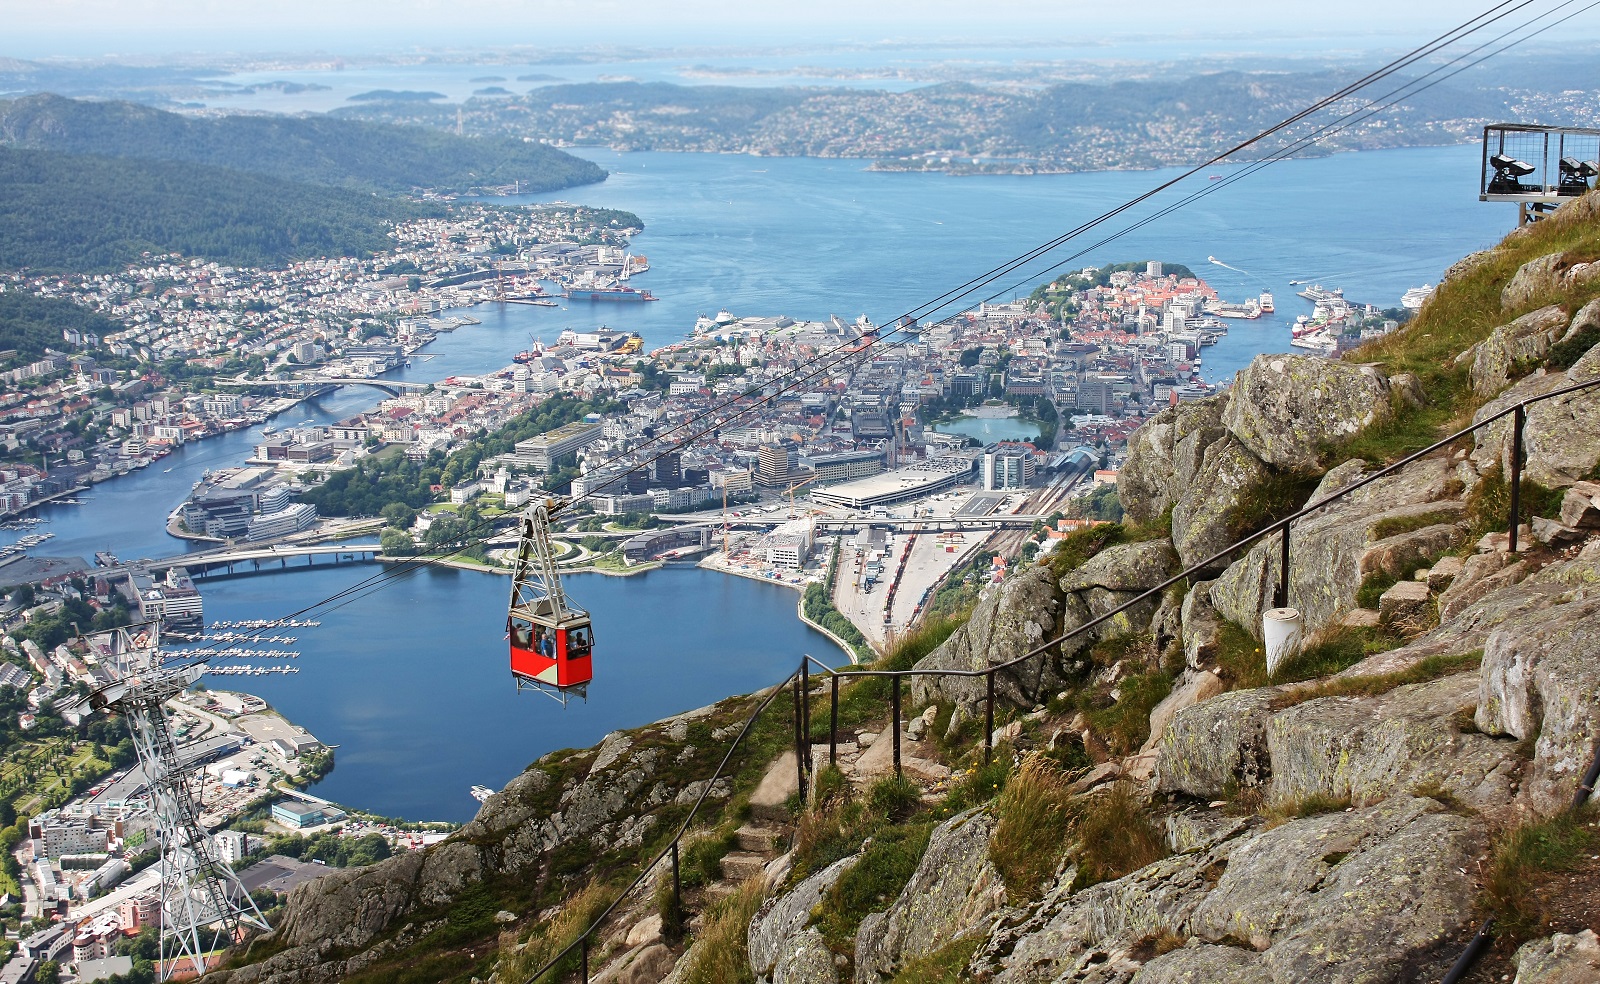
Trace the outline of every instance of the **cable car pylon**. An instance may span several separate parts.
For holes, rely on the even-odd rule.
[[[519,518],[519,536],[509,603],[507,629],[510,652],[510,668],[519,690],[536,689],[566,704],[573,695],[584,697],[592,675],[591,661],[593,632],[589,614],[569,604],[557,571],[550,522],[551,516],[569,503],[565,500],[547,498],[531,504]]]
[[[218,854],[209,832],[199,822],[199,810],[188,784],[196,763],[182,764],[166,718],[165,703],[195,683],[203,672],[201,665],[163,666],[159,646],[159,622],[115,630],[112,635],[112,665],[115,681],[89,696],[91,708],[122,715],[126,722],[150,791],[157,823],[160,852],[160,941],[158,979],[165,981],[180,972],[204,975],[207,957],[238,942],[247,927],[265,931],[269,926],[231,868]]]

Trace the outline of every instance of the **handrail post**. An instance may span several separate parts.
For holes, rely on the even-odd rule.
[[[1281,532],[1279,581],[1276,590],[1274,607],[1279,608],[1287,607],[1289,602],[1290,570],[1290,535],[1289,524],[1285,523]]]
[[[586,933],[582,940],[581,955],[581,979],[585,984],[589,983],[589,937]]]
[[[898,675],[892,677],[892,693],[893,761],[896,777],[900,777],[902,773],[901,760],[901,728],[900,724],[901,708],[901,686],[900,679]]]
[[[829,766],[837,766],[838,703],[839,699],[839,674],[834,674],[831,678],[830,713]]]
[[[993,748],[994,720],[994,692],[995,688],[994,671],[990,670],[985,676],[986,684],[984,748],[985,766],[991,764]]]
[[[674,840],[672,844],[671,857],[671,867],[673,883],[673,899],[674,911],[673,918],[675,933],[681,934],[683,930],[683,915],[681,891],[679,840]]]
[[[803,660],[801,666],[802,721],[805,773],[809,780],[812,772],[811,749],[812,745],[811,734],[811,714],[809,676],[809,660]]]
[[[803,744],[800,698],[800,681],[798,676],[791,678],[791,688],[794,699],[794,730],[797,776],[797,789],[804,804],[806,789],[805,764],[805,752]]]
[[[1518,527],[1520,523],[1520,488],[1523,452],[1523,434],[1526,417],[1525,406],[1518,404],[1513,415],[1513,438],[1511,458],[1509,552],[1515,555],[1518,547]]]

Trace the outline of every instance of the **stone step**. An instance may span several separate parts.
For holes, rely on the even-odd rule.
[[[789,817],[788,800],[798,793],[797,760],[793,750],[782,754],[769,768],[750,798],[750,815],[754,820],[786,821]]]
[[[737,884],[763,874],[768,858],[762,855],[743,851],[733,851],[724,856],[719,865],[724,879]]]
[[[783,833],[778,829],[762,826],[744,825],[736,831],[736,838],[739,850],[763,855],[769,859],[777,855],[783,838]]]

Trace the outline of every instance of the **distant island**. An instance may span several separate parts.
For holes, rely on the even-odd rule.
[[[413,101],[422,102],[427,102],[446,98],[445,94],[431,91],[399,90],[380,89],[357,94],[347,97],[348,101],[355,102],[409,102]]]

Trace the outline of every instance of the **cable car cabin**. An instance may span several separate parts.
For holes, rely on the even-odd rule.
[[[508,608],[508,633],[511,670],[519,691],[525,688],[540,690],[565,704],[571,692],[586,697],[586,688],[592,677],[591,661],[593,634],[589,613],[568,604],[561,584],[551,540],[549,515],[558,505],[553,501],[535,503],[523,514]]]
[[[560,619],[549,611],[535,612],[540,608],[548,609],[548,605],[536,604],[511,610],[508,622],[510,642],[510,668],[520,687],[525,683],[565,689],[585,687],[592,678],[591,658],[593,639],[592,623],[586,614],[568,609]]]

